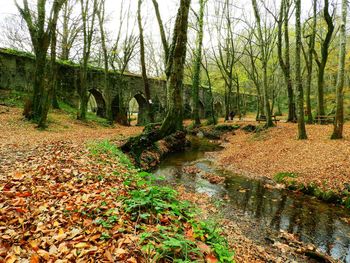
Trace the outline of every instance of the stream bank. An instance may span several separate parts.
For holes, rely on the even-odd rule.
[[[206,141],[202,147],[198,138],[191,149],[181,153],[171,154],[163,160],[155,174],[166,178],[165,183],[180,187],[181,196],[202,205],[207,212],[203,216],[207,218],[220,217],[226,233],[236,252],[236,261],[241,262],[337,262],[350,262],[350,238],[349,213],[341,208],[327,204],[309,196],[271,187],[270,180],[256,180],[238,175],[218,167],[215,157],[220,154],[218,146]],[[202,176],[209,173],[226,178],[222,184],[211,184]],[[333,259],[326,255],[331,255]]]

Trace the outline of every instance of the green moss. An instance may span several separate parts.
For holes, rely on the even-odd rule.
[[[285,172],[281,172],[274,175],[274,177],[275,181],[279,183],[284,183],[286,178],[296,178],[297,176],[297,174],[293,173]],[[295,183],[295,180],[294,181]]]
[[[240,128],[240,125],[234,124],[236,125],[223,124],[219,124],[221,125],[216,125],[214,129],[218,131],[224,132],[228,131],[227,132],[236,130]]]
[[[26,58],[35,59],[35,58],[34,54],[27,52],[14,49],[8,48],[0,48],[0,53],[5,54],[18,56],[16,57],[22,57]]]

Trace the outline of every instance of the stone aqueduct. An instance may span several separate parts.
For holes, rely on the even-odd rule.
[[[139,107],[139,117],[138,119],[141,124],[146,122],[146,102],[144,94],[143,81],[141,76],[128,73],[122,75],[118,73],[110,73],[110,84],[111,90],[110,94],[104,90],[104,75],[102,70],[97,68],[90,68],[88,76],[88,89],[91,95],[94,96],[97,106],[96,114],[104,118],[107,107],[111,107],[112,112],[115,119],[121,114],[126,114],[126,106],[133,97],[137,100]],[[6,90],[7,89],[30,93],[32,89],[34,66],[34,57],[28,53],[16,52],[6,49],[0,49],[0,89]],[[62,63],[58,63],[59,77],[58,82],[57,97],[74,107],[78,107],[79,99],[78,95],[80,70],[78,64]],[[151,96],[152,101],[156,115],[159,119],[164,115],[165,111],[166,91],[166,85],[165,80],[150,78]],[[201,117],[205,117],[210,111],[210,97],[208,91],[204,88],[200,88],[200,111]],[[187,118],[191,115],[191,87],[185,84],[183,97],[184,105],[184,113]],[[218,115],[222,115],[224,107],[224,97],[220,94],[214,94],[215,109]]]

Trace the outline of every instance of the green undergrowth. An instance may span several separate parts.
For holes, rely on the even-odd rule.
[[[200,211],[190,203],[186,201],[181,201],[178,196],[178,192],[171,188],[159,185],[159,178],[150,173],[142,171],[134,167],[126,155],[109,141],[102,141],[97,143],[91,143],[88,147],[90,154],[95,157],[98,161],[107,165],[114,161],[120,163],[125,171],[123,174],[116,173],[123,178],[123,185],[127,190],[126,194],[118,196],[116,202],[120,203],[123,210],[122,214],[126,214],[128,219],[134,226],[134,230],[139,238],[138,245],[144,256],[149,262],[203,262],[207,256],[216,258],[218,262],[233,262],[234,253],[229,248],[227,241],[223,236],[221,231],[216,223],[204,221],[200,221],[198,218]],[[113,209],[109,209],[109,213],[95,213],[94,216],[96,224],[106,229],[103,239],[108,239],[111,237],[107,230],[112,228],[122,220],[118,216]],[[119,232],[126,231],[121,228]]]
[[[87,112],[86,117],[87,117],[87,121],[91,121],[101,126],[107,127],[111,125],[110,124],[108,120],[104,118],[102,118],[91,112]],[[77,117],[77,109],[66,103],[62,101],[59,101],[59,108],[64,112],[68,114],[72,119],[76,119]]]
[[[298,176],[294,173],[285,172],[282,172],[275,174],[274,178],[276,182],[281,183],[285,182],[286,180],[286,178],[295,178]]]
[[[24,105],[24,103],[30,96],[28,93],[14,90],[0,90],[0,103],[10,107],[21,107],[21,109]]]
[[[326,184],[323,188],[322,188],[313,183],[309,184],[300,183],[295,180],[298,176],[296,173],[282,172],[275,174],[274,179],[277,183],[281,183],[287,186],[291,190],[296,190],[308,195],[314,196],[323,201],[330,203],[340,204],[345,206],[346,208],[350,208],[350,187],[345,187],[344,189],[337,192],[332,190],[323,190],[327,188]]]
[[[221,125],[216,125],[214,128],[215,130],[223,132],[228,132],[236,130],[240,128],[240,125],[236,124],[231,125],[229,124],[219,124]]]

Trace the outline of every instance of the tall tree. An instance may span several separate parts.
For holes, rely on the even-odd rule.
[[[211,113],[209,117],[209,123],[216,125],[217,123],[218,113],[215,113],[214,104],[214,98],[212,88],[212,84],[211,77],[209,72],[208,53],[207,55],[208,51],[207,50],[203,50],[203,55],[202,66],[205,72],[207,79],[208,88],[210,99],[210,107]]]
[[[332,17],[329,12],[329,0],[324,0],[324,8],[323,13],[327,26],[327,32],[325,38],[321,42],[321,61],[319,58],[317,52],[314,51],[315,57],[316,62],[318,66],[318,115],[322,115],[321,116],[325,115],[324,94],[324,75],[329,53],[329,48],[334,30],[333,18]]]
[[[284,75],[285,81],[287,87],[288,101],[288,115],[287,122],[296,122],[296,110],[294,98],[294,93],[293,89],[291,73],[290,64],[290,51],[289,46],[290,48],[289,35],[289,20],[291,4],[291,0],[281,0],[280,14],[278,20],[278,40],[277,44],[279,63]],[[284,54],[282,54],[283,40],[283,29],[284,31]]]
[[[258,7],[257,2],[256,0],[252,0],[252,3],[257,26],[258,38],[259,45],[260,49],[260,54],[262,66],[263,76],[262,89],[264,104],[266,119],[266,127],[270,127],[274,126],[272,120],[270,106],[268,94],[268,83],[267,68],[268,64],[269,52],[267,49],[268,46],[266,37],[264,37],[262,28],[260,15]]]
[[[150,131],[150,129],[145,129],[145,132],[138,136],[130,139],[121,147],[123,151],[129,152],[133,150],[141,147],[143,148],[151,145],[155,142],[177,131],[183,130],[183,86],[184,68],[186,56],[187,44],[188,18],[191,0],[181,0],[176,19],[172,39],[172,43],[169,50],[169,57],[167,67],[170,73],[166,83],[168,90],[167,96],[168,96],[167,114],[161,125],[160,129]]]
[[[295,62],[296,78],[297,96],[298,101],[297,105],[298,109],[298,139],[307,139],[306,128],[305,130],[304,111],[304,98],[302,82],[301,69],[301,44],[302,46],[301,37],[301,24],[300,20],[301,12],[301,5],[300,0],[295,0],[296,10],[296,16],[295,14],[296,20],[296,41]]]
[[[307,118],[307,123],[309,124],[313,123],[313,119],[311,105],[311,86],[312,82],[313,66],[313,56],[314,54],[317,25],[317,0],[313,0],[313,12],[312,19],[311,30],[310,34],[307,34],[304,36],[307,40],[307,44],[308,48],[307,53],[303,47],[303,52],[305,59],[307,72],[306,91],[306,109],[308,120]]]
[[[102,51],[103,55],[104,75],[104,88],[106,95],[106,116],[110,123],[114,122],[113,121],[112,111],[111,100],[112,97],[111,92],[111,88],[109,84],[109,60],[107,47],[106,40],[106,34],[104,26],[105,20],[105,0],[99,0],[98,4],[97,2],[96,12],[99,23],[100,34]]]
[[[58,30],[58,34],[60,35],[61,51],[60,55],[60,59],[65,60],[69,60],[70,56],[71,50],[76,39],[81,30],[80,18],[78,16],[74,16],[74,7],[77,3],[77,0],[67,0],[63,6],[62,10],[61,21],[61,30]]]
[[[154,7],[158,24],[160,32],[161,39],[164,52],[164,61],[165,67],[167,66],[169,57],[169,45],[168,40],[166,36],[165,28],[160,14],[159,7],[157,0],[152,0]],[[168,78],[169,74],[169,72],[167,69],[166,71],[166,75]]]
[[[138,34],[135,33],[135,30],[137,22],[135,18],[131,14],[131,2],[127,5],[124,0],[120,1],[120,9],[119,20],[116,39],[109,53],[109,61],[110,65],[114,72],[114,80],[119,84],[119,88],[117,89],[118,95],[112,102],[112,107],[113,119],[117,121],[119,124],[126,125],[130,125],[127,115],[128,110],[129,106],[129,102],[126,102],[123,98],[125,93],[124,89],[126,82],[123,75],[128,69],[130,63],[135,57],[137,52],[135,52],[137,44],[139,39]],[[121,34],[123,30],[126,34]]]
[[[61,9],[66,0],[57,0],[53,1],[49,15],[48,17],[46,14],[46,10],[47,0],[37,0],[36,11],[30,9],[27,0],[23,0],[23,8],[16,1],[16,5],[21,15],[26,22],[30,35],[36,59],[35,62],[35,71],[33,87],[33,96],[30,104],[32,109],[24,109],[28,112],[27,117],[39,122],[39,127],[44,128],[46,124],[46,120],[48,111],[47,109],[49,101],[48,98],[50,92],[48,83],[46,81],[48,78],[47,52],[52,40],[57,38],[52,36],[56,31],[58,16]]]
[[[218,7],[216,11],[216,16],[218,17],[218,21],[216,23],[216,30],[218,34],[218,46],[216,52],[214,51],[213,53],[216,64],[220,71],[221,75],[224,80],[225,84],[225,120],[228,120],[230,114],[233,109],[232,104],[233,82],[234,67],[240,59],[241,56],[238,51],[236,47],[236,43],[234,37],[234,27],[232,19],[231,8],[231,0],[226,0],[223,2],[219,2]]]
[[[164,52],[164,68],[167,81],[168,80],[170,75],[170,72],[171,68],[167,66],[172,64],[169,63],[169,61],[170,45],[166,35],[165,28],[164,24],[163,23],[159,9],[159,6],[157,0],[152,0],[154,7],[158,24],[161,37],[161,40]],[[170,98],[168,88],[167,86],[166,89],[167,98]],[[165,104],[166,109],[168,109],[168,105],[169,101],[167,100]]]
[[[93,0],[92,7],[91,9],[90,5],[91,1],[89,0],[80,0],[81,10],[82,25],[83,37],[83,55],[82,60],[80,64],[80,85],[78,93],[79,93],[80,101],[78,116],[78,120],[86,120],[86,116],[88,100],[89,96],[88,95],[88,85],[87,81],[88,75],[88,64],[90,59],[92,42],[95,29],[95,24],[97,4],[97,0]]]
[[[261,92],[261,80],[260,73],[258,69],[259,48],[255,47],[253,41],[254,30],[252,27],[248,32],[247,36],[242,35],[242,38],[243,36],[245,40],[244,47],[244,51],[245,57],[249,62],[243,61],[245,60],[240,60],[240,64],[243,68],[247,74],[250,80],[253,82],[257,92],[257,106],[256,119],[258,119],[260,115],[264,115],[264,103]]]
[[[340,38],[339,59],[338,74],[337,78],[336,93],[336,104],[337,102],[336,111],[336,116],[334,125],[334,129],[333,133],[331,137],[333,139],[341,139],[343,136],[344,112],[344,106],[343,108],[344,101],[344,93],[343,89],[344,85],[345,69],[346,43],[346,30],[347,8],[347,0],[342,0],[342,18],[340,28]]]
[[[145,96],[146,98],[146,103],[148,114],[149,121],[153,123],[154,121],[154,116],[152,106],[151,96],[149,80],[148,79],[146,66],[145,51],[145,45],[143,29],[141,12],[142,0],[138,0],[138,8],[137,13],[139,30],[139,34],[140,54],[140,59],[141,65],[142,77],[144,85]]]
[[[197,19],[198,30],[196,42],[196,48],[194,56],[193,71],[192,89],[193,111],[193,116],[194,124],[197,126],[201,124],[200,120],[199,111],[199,89],[201,82],[201,69],[203,42],[204,20],[204,13],[205,7],[207,0],[199,0],[200,8],[199,13],[200,14],[196,15]]]
[[[169,70],[169,77],[167,81],[168,97],[168,105],[167,114],[160,128],[159,137],[163,137],[183,128],[183,86],[184,66],[186,57],[186,53],[188,24],[188,18],[191,0],[181,0],[174,28],[171,46],[169,52],[169,57],[167,67]]]

